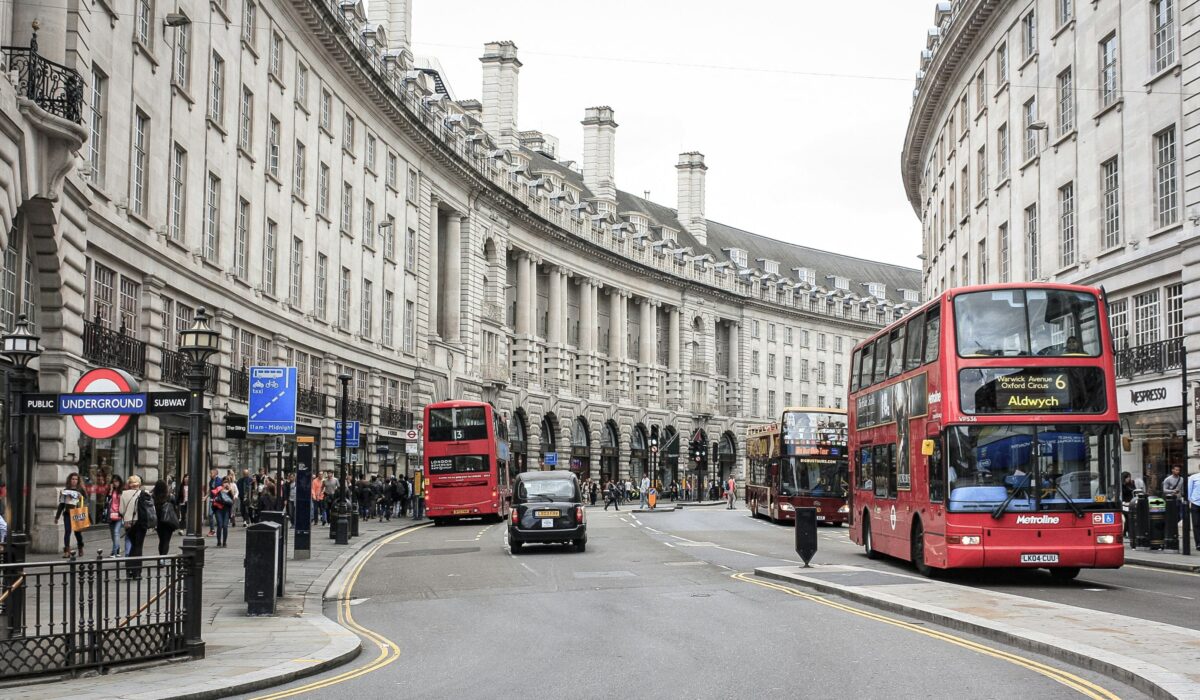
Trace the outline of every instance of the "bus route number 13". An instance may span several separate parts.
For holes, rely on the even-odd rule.
[[[464,431],[460,429],[455,429],[453,432],[455,441],[460,441],[464,439]]]

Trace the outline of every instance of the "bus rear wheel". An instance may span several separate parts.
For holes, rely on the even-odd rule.
[[[924,534],[922,526],[918,520],[914,525],[912,533],[911,546],[911,555],[914,566],[921,575],[927,577],[933,577],[935,569],[925,562],[925,555]]]
[[[1073,580],[1080,574],[1080,567],[1064,567],[1062,568],[1053,568],[1049,570],[1052,579],[1058,582],[1065,583]]]
[[[863,519],[863,545],[865,553],[868,559],[878,559],[879,555],[874,549],[870,522],[868,513],[864,510]]]

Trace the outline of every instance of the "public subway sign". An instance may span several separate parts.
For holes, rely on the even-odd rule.
[[[130,424],[135,414],[145,413],[146,395],[138,393],[140,387],[136,379],[124,371],[111,368],[101,368],[86,372],[75,384],[73,394],[59,396],[59,414],[71,415],[76,425],[84,435],[97,439],[111,438],[123,432]]]

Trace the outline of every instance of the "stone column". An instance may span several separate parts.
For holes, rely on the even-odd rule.
[[[741,328],[738,322],[729,322],[729,383],[724,397],[718,397],[718,401],[724,401],[735,406],[740,406],[741,382],[740,349],[740,336]]]
[[[669,379],[670,386],[668,400],[678,403],[681,399],[682,392],[681,381],[681,315],[679,307],[672,307],[670,311],[669,330],[669,350],[668,357]]]
[[[461,258],[462,232],[462,215],[454,211],[447,218],[445,261],[446,272],[445,289],[445,299],[439,301],[443,307],[442,312],[445,318],[444,337],[448,342],[457,343],[460,339],[462,280],[462,272],[463,262]]]
[[[517,284],[515,318],[515,331],[518,338],[524,338],[531,335],[530,310],[531,284],[527,253],[521,252],[516,256]]]
[[[580,334],[578,346],[579,351],[576,366],[576,372],[581,376],[580,393],[589,394],[593,390],[595,382],[594,372],[595,364],[597,322],[596,285],[594,280],[581,278],[579,282],[580,288]]]
[[[548,294],[548,315],[546,339],[548,346],[552,349],[557,349],[564,341],[562,333],[564,322],[564,307],[565,303],[561,282],[562,272],[560,268],[551,268],[549,273]]]
[[[429,336],[439,337],[440,319],[440,254],[440,214],[438,206],[438,199],[435,195],[430,201],[430,249],[429,270]]]
[[[654,401],[657,397],[657,374],[655,366],[656,360],[657,333],[656,328],[656,303],[644,297],[639,304],[641,334],[638,363],[638,386],[640,397],[647,403]]]

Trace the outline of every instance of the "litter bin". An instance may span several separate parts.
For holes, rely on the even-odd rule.
[[[1160,497],[1149,497],[1149,518],[1150,548],[1154,550],[1163,549],[1166,535],[1166,505],[1164,499]]]
[[[283,597],[285,593],[286,575],[286,559],[289,521],[284,511],[263,511],[260,515],[260,522],[271,522],[279,525],[280,547],[277,554],[279,575],[277,581],[277,597]]]
[[[261,522],[246,527],[246,539],[244,563],[244,599],[247,604],[247,615],[273,615],[275,611],[277,586],[277,578],[281,575],[279,570],[281,535],[281,526],[275,522]]]

